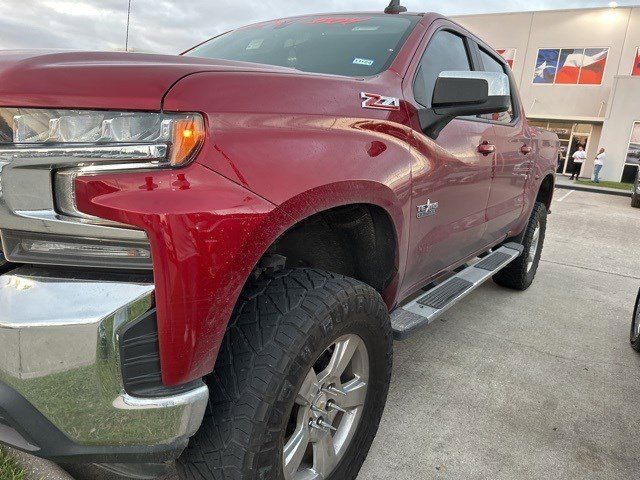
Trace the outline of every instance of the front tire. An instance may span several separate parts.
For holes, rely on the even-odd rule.
[[[296,480],[300,479],[349,480],[355,479],[367,455],[381,419],[390,383],[392,355],[392,337],[388,311],[378,292],[361,282],[339,275],[312,269],[293,269],[262,276],[245,288],[232,317],[213,373],[205,379],[210,388],[210,400],[203,424],[177,463],[180,478],[187,480]]]
[[[536,202],[533,209],[526,228],[521,235],[507,241],[514,241],[523,245],[524,249],[522,254],[499,272],[493,276],[494,282],[505,287],[518,290],[527,290],[532,283],[535,277],[538,268],[546,232],[547,218],[547,210],[545,205],[540,202]]]

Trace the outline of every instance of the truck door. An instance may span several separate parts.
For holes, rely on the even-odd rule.
[[[490,192],[491,174],[495,156],[490,140],[494,137],[493,125],[474,118],[460,118],[454,120],[445,127],[435,140],[425,136],[418,122],[412,122],[415,137],[412,176],[412,200],[411,231],[404,284],[407,290],[414,288],[432,276],[460,261],[482,248],[485,235],[485,212]],[[414,83],[404,87],[405,97],[417,110],[430,106],[436,80],[441,71],[462,71],[474,69],[471,41],[456,29],[453,24],[446,24],[451,26],[439,30],[431,36],[415,69],[415,74],[408,81]]]
[[[495,131],[495,138],[490,142],[496,146],[496,156],[492,182],[487,209],[487,228],[485,235],[487,243],[495,242],[501,240],[520,219],[524,205],[524,193],[525,185],[532,170],[534,157],[531,148],[531,138],[527,131],[523,116],[518,108],[519,104],[516,88],[512,80],[512,108],[506,113],[484,115],[480,117],[492,123]],[[501,58],[480,46],[478,57],[485,71],[490,71],[511,74],[508,66]]]

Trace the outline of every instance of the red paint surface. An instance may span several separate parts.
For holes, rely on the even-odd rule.
[[[636,54],[634,58],[634,61],[632,69],[632,76],[640,76],[640,47],[636,49]]]
[[[172,85],[183,77],[198,72],[210,71],[267,72],[292,70],[285,68],[219,60],[212,60],[170,55],[137,54],[114,52],[65,52],[43,51],[9,51],[0,51],[0,105],[19,107],[46,107],[92,109],[157,110],[161,108],[163,96]]]
[[[159,109],[202,113],[206,118],[207,136],[195,163],[181,170],[112,174],[79,178],[76,185],[78,205],[81,211],[136,226],[148,232],[153,254],[163,379],[170,386],[203,376],[213,369],[218,349],[237,298],[260,257],[284,231],[310,215],[336,206],[364,202],[384,209],[394,224],[398,246],[397,274],[383,296],[390,309],[441,271],[460,263],[524,227],[543,177],[554,174],[557,136],[531,128],[522,120],[514,127],[458,119],[445,128],[436,143],[421,132],[411,85],[420,54],[435,29],[455,24],[427,14],[412,33],[387,72],[365,80],[302,73],[282,68],[175,57],[119,54],[61,54],[37,58],[12,53],[0,57],[0,105],[63,106],[73,108],[128,108]],[[364,91],[402,99],[399,111],[362,109],[360,93]],[[417,205],[439,202],[438,215],[417,220]],[[497,146],[496,154],[480,155],[477,148],[484,140]],[[47,76],[26,77],[28,72],[47,72]],[[523,156],[521,146],[532,146],[531,154]]]
[[[80,209],[93,212],[102,217],[137,226],[148,233],[153,255],[158,323],[164,382],[170,385],[200,377],[211,371],[226,325],[225,319],[230,316],[234,302],[269,239],[281,233],[279,229],[286,223],[270,203],[202,166],[195,164],[183,170],[94,176],[78,179],[76,183]]]

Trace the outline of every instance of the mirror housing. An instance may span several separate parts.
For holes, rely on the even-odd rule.
[[[426,108],[419,111],[420,122],[423,130],[429,137],[435,139],[446,125],[456,117],[465,116],[472,116],[491,113],[501,113],[509,110],[511,104],[510,83],[507,74],[495,72],[465,71],[443,71],[437,78],[434,89],[431,108]]]

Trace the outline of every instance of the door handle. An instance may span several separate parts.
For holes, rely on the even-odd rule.
[[[527,155],[532,152],[532,147],[531,147],[527,145],[523,145],[520,150],[523,155]]]
[[[489,155],[495,152],[497,150],[496,149],[495,145],[491,144],[486,141],[485,141],[478,146],[478,152],[485,156]]]

